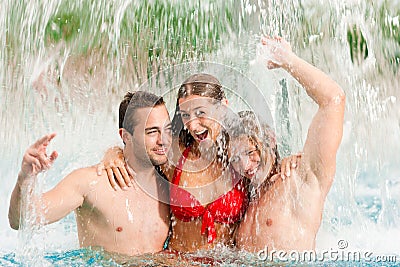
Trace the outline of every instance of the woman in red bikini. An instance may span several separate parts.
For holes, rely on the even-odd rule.
[[[170,190],[170,206],[172,214],[172,235],[170,239],[169,248],[179,251],[193,251],[199,249],[208,249],[219,243],[226,245],[232,245],[233,235],[235,228],[246,210],[248,201],[246,186],[241,176],[228,166],[227,153],[228,140],[223,140],[226,136],[219,122],[224,114],[227,103],[222,86],[216,78],[207,74],[195,74],[188,78],[179,89],[175,116],[172,122],[175,139],[173,150],[173,156],[176,167],[164,169],[164,172],[172,183]]]
[[[170,189],[170,207],[172,215],[172,233],[169,243],[169,248],[176,251],[192,251],[213,248],[216,243],[233,246],[233,235],[247,208],[249,196],[247,190],[249,179],[258,169],[254,169],[240,174],[230,164],[228,135],[219,123],[226,119],[227,107],[227,100],[221,85],[216,78],[208,74],[197,74],[190,76],[179,88],[175,115],[172,122],[174,140],[173,145],[172,167],[165,166],[163,171],[171,182]],[[249,160],[260,165],[260,160]]]

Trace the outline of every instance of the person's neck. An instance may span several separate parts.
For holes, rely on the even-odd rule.
[[[199,148],[199,144],[198,142],[194,142],[189,146],[191,146],[190,151],[190,152],[192,155],[192,157],[199,158],[201,158],[201,152]]]
[[[255,198],[259,197],[260,194],[262,189],[267,189],[271,186],[276,182],[277,178],[273,179],[272,179],[277,173],[278,175],[278,169],[280,169],[280,166],[276,164],[271,164],[264,176],[263,175],[264,178],[258,180],[257,183],[252,183],[252,187],[253,187],[251,194],[251,198]]]
[[[204,143],[194,142],[191,146],[191,151],[192,158],[197,159],[204,160],[208,162],[213,162],[218,156],[218,149],[214,142],[210,140],[206,140],[201,142],[203,142]]]
[[[139,163],[131,162],[128,161],[128,165],[133,169],[135,173],[135,177],[133,178],[134,182],[138,184],[142,188],[147,190],[144,191],[155,191],[157,188],[156,170],[154,166],[153,165],[149,166],[144,166]]]
[[[202,151],[201,150],[198,143],[194,143],[189,146],[190,151],[187,157],[188,161],[185,161],[185,165],[188,170],[198,170],[196,171],[207,169],[214,169],[223,171],[226,167],[223,163],[218,156],[216,147],[212,147],[211,149]],[[188,147],[181,149],[182,153],[185,149],[188,149]]]
[[[130,168],[134,171],[136,175],[140,175],[144,177],[147,177],[153,175],[155,170],[154,165],[153,166],[150,162],[148,163],[144,163],[138,160],[137,158],[133,157],[128,157],[125,155],[124,154],[127,163]]]

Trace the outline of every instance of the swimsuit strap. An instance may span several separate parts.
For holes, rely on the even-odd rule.
[[[175,185],[179,185],[181,175],[183,167],[183,163],[184,164],[191,149],[191,146],[189,146],[183,151],[182,155],[179,160],[177,165],[175,168],[173,176],[172,183]]]

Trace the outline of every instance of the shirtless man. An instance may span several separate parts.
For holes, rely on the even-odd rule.
[[[345,94],[338,84],[321,71],[299,58],[293,53],[289,44],[280,38],[264,38],[262,42],[270,51],[271,57],[267,63],[268,69],[282,68],[292,75],[305,89],[308,95],[316,102],[319,107],[311,122],[302,154],[297,167],[290,175],[290,179],[280,179],[281,175],[272,171],[276,169],[276,162],[274,152],[268,155],[269,172],[266,179],[257,190],[256,197],[251,200],[245,216],[236,233],[236,243],[239,248],[254,252],[267,249],[293,251],[315,250],[315,238],[321,223],[324,203],[334,178],[336,166],[336,154],[342,138],[345,103]],[[256,155],[252,155],[256,161]]]
[[[28,197],[24,193],[31,195],[32,202],[27,205],[28,208],[36,211],[37,222],[41,221],[45,224],[49,224],[59,220],[71,212],[75,211],[80,247],[99,246],[110,252],[116,252],[128,255],[157,252],[163,250],[163,244],[168,234],[170,218],[168,205],[159,200],[168,199],[168,188],[156,171],[154,167],[163,164],[167,161],[166,153],[171,141],[171,125],[169,115],[162,98],[146,92],[139,91],[132,94],[128,93],[120,106],[120,114],[124,114],[127,105],[125,120],[120,116],[120,126],[119,133],[125,145],[123,150],[128,166],[134,169],[136,173],[136,179],[130,187],[123,191],[116,191],[110,186],[106,174],[99,176],[96,171],[96,167],[89,167],[76,170],[64,178],[52,189],[36,198],[28,188],[34,185],[37,174],[48,169],[57,157],[57,153],[53,152],[48,158],[46,151],[47,147],[56,134],[50,134],[43,137],[30,147],[24,155],[17,182],[12,193],[9,210],[9,224],[14,229],[19,229],[21,225],[20,215],[24,198]]]

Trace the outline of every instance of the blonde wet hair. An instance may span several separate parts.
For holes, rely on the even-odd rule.
[[[261,122],[253,111],[246,110],[238,112],[238,122],[234,124],[234,125],[230,132],[230,138],[236,138],[244,136],[247,136],[251,142],[255,145],[260,154],[260,160],[261,158],[260,166],[265,167],[266,163],[270,161],[269,159],[272,155],[272,169],[277,168],[280,158],[277,148],[276,136],[272,128],[266,123]]]

